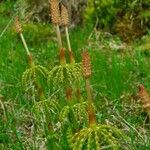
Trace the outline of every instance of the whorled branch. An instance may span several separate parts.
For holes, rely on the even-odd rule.
[[[75,120],[75,122],[80,124],[84,122],[86,119],[87,121],[87,103],[85,102],[81,102],[83,103],[77,103],[71,106],[72,105],[68,105],[64,107],[61,111],[59,115],[60,121],[61,122],[64,124],[66,122],[70,121],[70,119],[73,118],[75,118],[74,122]],[[69,116],[73,116],[71,118]]]
[[[93,149],[98,150],[104,148],[102,147],[107,147],[113,150],[119,150],[124,145],[121,145],[120,141],[124,141],[124,144],[128,139],[128,137],[120,130],[119,129],[112,126],[106,125],[95,125],[88,128],[83,129],[75,134],[72,138],[72,146],[73,150],[82,150],[84,145],[85,149],[89,150]]]
[[[45,67],[38,65],[33,65],[23,73],[22,78],[22,85],[26,88],[24,89],[28,89],[30,85],[34,86],[37,91],[38,95],[40,99],[40,100],[44,100],[45,98],[44,92],[38,80],[38,76],[42,75],[45,79],[46,78],[48,73],[47,69]]]
[[[81,65],[77,63],[73,64],[74,65],[70,64],[66,64],[65,66],[59,65],[54,67],[48,74],[48,83],[52,83],[53,84],[53,88],[56,89],[58,87],[62,87],[62,86],[66,87],[66,85],[72,85],[81,78]]]

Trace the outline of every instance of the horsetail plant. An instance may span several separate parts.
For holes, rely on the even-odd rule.
[[[63,47],[60,51],[59,58],[60,56],[60,65],[55,66],[48,74],[48,82],[49,84],[52,80],[53,88],[55,89],[61,86],[67,87],[65,86],[70,86],[76,81],[80,78],[81,78],[81,65],[77,63],[75,64],[67,64],[66,61],[65,54],[65,50]]]
[[[22,42],[27,54],[29,63],[30,65],[34,65],[33,64],[32,54],[30,52],[24,37],[23,34],[23,30],[21,24],[19,20],[19,18],[20,17],[16,16],[15,21],[15,29],[17,33],[18,33],[20,37]]]
[[[66,36],[69,53],[70,63],[67,63],[66,60],[65,53],[65,49],[63,48],[60,49],[59,58],[60,56],[60,65],[56,66],[49,72],[48,78],[48,82],[49,84],[52,80],[53,86],[54,88],[58,88],[58,86],[62,85],[65,89],[66,94],[66,98],[68,101],[67,106],[64,106],[64,107],[60,113],[59,117],[61,122],[63,123],[67,120],[69,120],[68,116],[70,115],[68,114],[72,114],[72,117],[74,117],[76,121],[79,120],[84,120],[80,118],[84,118],[85,116],[84,111],[86,114],[86,105],[83,101],[83,103],[74,103],[74,100],[72,103],[73,96],[73,92],[72,87],[74,82],[76,84],[81,78],[81,64],[79,63],[75,63],[75,58],[74,60],[73,54],[71,48],[70,40],[68,30],[69,21],[68,12],[66,8],[61,4],[61,25],[64,26],[65,26]],[[51,15],[53,20],[52,21],[53,23],[56,22],[55,17],[56,13],[54,14],[51,9]],[[78,98],[80,94],[79,90],[78,89]],[[57,15],[58,17],[58,13],[57,11]],[[58,19],[56,20],[58,21]],[[58,22],[56,23],[58,24]]]
[[[17,33],[19,34],[25,49],[28,57],[28,61],[30,66],[30,68],[29,68],[23,73],[22,78],[22,83],[26,88],[31,85],[33,84],[38,93],[38,94],[40,98],[40,99],[44,99],[44,95],[43,90],[41,86],[38,81],[37,77],[39,74],[45,77],[46,77],[47,73],[48,72],[46,68],[40,65],[35,65],[34,61],[33,60],[31,52],[30,52],[24,37],[23,34],[23,30],[21,24],[19,20],[19,19],[18,15],[15,19],[15,28]]]
[[[90,84],[91,70],[91,64],[89,55],[87,51],[84,51],[82,57],[83,75],[85,79],[86,83],[86,87],[88,106],[88,111],[87,109],[88,115],[88,121],[89,119],[88,127],[81,130],[73,135],[71,140],[72,144],[71,145],[73,150],[80,150],[85,149],[89,150],[94,149],[98,150],[103,148],[106,147],[113,150],[119,150],[121,147],[120,141],[118,140],[128,139],[126,135],[121,131],[119,129],[109,125],[97,124],[95,111],[92,106],[93,101],[92,98],[91,88]]]
[[[72,51],[70,39],[69,34],[68,27],[70,23],[68,11],[66,7],[62,4],[61,5],[61,25],[65,27],[65,31],[67,43],[69,52],[69,55],[70,63],[76,65],[75,60],[73,55],[73,51]],[[76,91],[76,97],[79,99],[81,99],[81,94],[79,86],[79,79],[76,83],[77,88]]]
[[[19,33],[20,36],[22,40],[24,46],[26,50],[27,54],[29,58],[29,68],[23,73],[22,77],[22,81],[23,87],[24,85],[27,90],[27,93],[33,94],[35,98],[36,93],[39,101],[32,101],[34,102],[31,110],[33,114],[34,118],[34,121],[36,125],[36,129],[37,127],[39,132],[40,130],[43,134],[45,130],[49,130],[46,132],[54,132],[52,131],[54,130],[49,128],[49,124],[54,120],[57,115],[57,114],[59,111],[59,104],[57,100],[49,99],[46,98],[44,91],[39,80],[39,77],[43,76],[41,77],[47,78],[47,76],[48,72],[46,68],[40,65],[36,65],[33,60],[31,56],[32,56],[29,50],[25,40],[23,36],[22,29],[21,25],[19,21],[19,20],[18,16],[15,20],[15,25],[17,33]],[[32,90],[30,87],[31,87],[33,88],[33,92]],[[42,125],[43,128],[41,128],[41,123]]]

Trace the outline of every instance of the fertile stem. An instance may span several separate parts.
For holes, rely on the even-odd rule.
[[[88,77],[86,80],[86,89],[88,101],[90,103],[92,103],[92,96],[91,92],[90,81]]]
[[[20,34],[19,34],[22,41],[24,47],[28,56],[28,60],[30,65],[33,65],[34,63],[32,57],[32,55],[29,50],[23,35],[21,32]]]
[[[89,126],[93,126],[91,125],[96,124],[96,119],[95,112],[92,105],[93,100],[92,99],[91,89],[89,77],[88,79],[87,77],[86,82],[86,88],[88,103],[88,114],[89,122]]]
[[[19,33],[21,39],[24,47],[28,56],[29,64],[32,65],[34,64],[32,58],[32,56],[29,50],[23,35],[22,33]]]
[[[65,30],[67,42],[69,52],[73,51],[71,49],[71,47],[69,35],[68,28],[69,27],[65,26]]]
[[[61,34],[60,30],[59,25],[56,25],[56,31],[58,43],[59,48],[61,49],[62,47],[62,43]]]
[[[89,122],[89,126],[93,126],[91,125],[96,124],[96,118],[94,109],[92,105],[92,101],[93,103],[92,98],[91,87],[90,83],[91,71],[91,62],[90,57],[88,53],[88,51],[84,51],[82,55],[82,59],[83,75],[84,76],[86,83],[86,90],[87,94],[88,106],[88,114]]]
[[[30,53],[27,45],[23,35],[24,34],[20,33],[20,36],[23,44],[26,51],[27,55],[30,55]]]

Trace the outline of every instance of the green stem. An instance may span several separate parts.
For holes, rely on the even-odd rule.
[[[86,80],[86,88],[88,101],[90,103],[92,103],[92,97],[91,90],[90,81],[88,77]]]
[[[27,45],[23,35],[24,34],[20,33],[20,36],[24,47],[28,56],[31,55]]]
[[[19,34],[22,42],[27,54],[29,63],[31,66],[35,64],[34,63],[32,58],[32,54],[30,52],[24,37],[22,33]]]
[[[69,35],[68,28],[69,27],[65,26],[65,30],[67,42],[69,52],[73,51],[71,49],[70,39]]]
[[[28,60],[31,67],[34,65],[34,62],[32,58],[32,55],[29,50],[26,42],[24,37],[22,33],[20,33],[20,37],[24,46],[25,49],[28,56]],[[41,100],[45,99],[44,92],[42,88],[39,83],[35,82],[35,86],[38,92],[39,98]]]
[[[62,43],[61,34],[60,30],[59,25],[56,25],[56,31],[58,43],[59,48],[62,48]]]

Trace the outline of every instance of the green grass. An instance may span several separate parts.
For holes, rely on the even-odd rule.
[[[87,41],[89,36],[92,31],[92,27],[88,26],[87,28],[83,27],[79,27],[76,29],[71,31],[71,38],[72,48],[75,54],[75,58],[79,63],[81,60],[81,54],[84,49],[88,49],[92,62],[92,84],[94,101],[97,108],[97,118],[99,123],[106,123],[111,124],[125,131],[125,132],[130,138],[132,150],[146,150],[150,149],[149,126],[149,122],[139,101],[137,95],[137,87],[141,82],[149,91],[150,87],[150,61],[149,52],[146,53],[141,50],[141,43],[134,43],[130,46],[127,46],[125,50],[121,52],[107,45],[114,40],[117,44],[119,39],[114,36],[107,38],[102,34],[99,35],[98,39],[93,35],[91,39]],[[21,77],[23,72],[28,68],[27,57],[24,49],[18,35],[15,32],[13,28],[13,24],[11,24],[7,31],[0,39],[0,95],[2,95],[0,107],[0,149],[5,150],[9,149],[20,150],[28,148],[32,150],[41,149],[43,145],[47,149],[69,149],[66,137],[67,132],[65,128],[61,131],[59,126],[58,117],[48,116],[52,113],[50,107],[45,106],[43,112],[32,110],[33,103],[31,96],[29,100],[25,96],[25,92],[21,83]],[[58,57],[58,50],[54,34],[51,25],[44,25],[39,24],[35,25],[29,24],[31,25],[25,25],[24,30],[24,35],[36,63],[44,66],[50,69],[59,62]],[[11,18],[11,14],[8,18],[4,15],[0,15],[0,31],[3,30]],[[51,98],[55,94],[50,89],[44,82],[43,85],[46,92],[46,96]],[[60,107],[62,107],[66,104],[64,100],[64,93],[59,93],[57,99],[59,99]],[[82,83],[81,89],[85,99],[86,99],[84,84]],[[51,124],[56,128],[56,133],[48,129]],[[5,3],[5,7],[12,8]],[[6,12],[9,8],[1,10]]]

